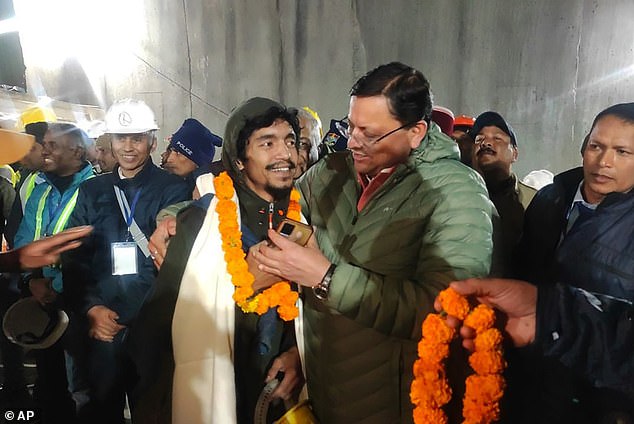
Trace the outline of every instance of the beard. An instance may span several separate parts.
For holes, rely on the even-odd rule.
[[[292,189],[292,184],[287,187],[276,187],[269,185],[268,184],[265,188],[266,192],[270,194],[276,202],[286,198],[290,196],[290,193]]]

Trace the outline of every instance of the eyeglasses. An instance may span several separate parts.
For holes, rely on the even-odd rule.
[[[380,136],[376,137],[368,137],[362,133],[359,135],[354,135],[355,139],[365,146],[370,146],[375,144],[397,132],[401,130],[405,129],[419,121],[417,120],[411,121]],[[344,137],[350,139],[354,130],[354,126],[350,123],[347,117],[340,121],[348,126],[345,129],[342,125],[341,129],[340,129]]]

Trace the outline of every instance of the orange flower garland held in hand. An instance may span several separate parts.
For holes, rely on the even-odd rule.
[[[254,312],[260,315],[264,314],[270,308],[277,307],[277,312],[281,319],[287,321],[292,320],[298,316],[298,309],[296,305],[299,293],[291,290],[290,283],[286,281],[280,281],[258,294],[254,295],[253,285],[254,277],[249,271],[242,246],[241,233],[238,223],[238,210],[233,198],[235,192],[232,180],[226,172],[223,172],[213,180],[216,195],[218,202],[215,209],[219,217],[219,231],[221,235],[223,250],[227,267],[227,272],[231,275],[232,283],[235,287],[233,298],[237,305],[246,313]],[[287,217],[297,221],[301,220],[301,207],[299,203],[300,195],[296,189],[292,189],[287,213]]]
[[[480,304],[471,311],[467,300],[449,287],[440,293],[438,298],[443,310],[442,315],[448,314],[456,317],[476,330],[475,351],[469,356],[469,362],[475,373],[467,378],[463,406],[464,424],[484,424],[493,422],[499,419],[499,402],[504,392],[505,381],[501,375],[506,366],[502,351],[502,334],[494,328],[495,316],[493,310],[486,305]],[[443,367],[449,354],[449,346],[456,333],[454,329],[448,326],[444,318],[438,314],[428,314],[422,325],[422,338],[418,345],[419,358],[415,361],[413,369],[414,378],[410,393],[411,401],[415,405],[413,416],[415,424],[445,424],[449,421],[443,407],[451,400],[452,392]]]

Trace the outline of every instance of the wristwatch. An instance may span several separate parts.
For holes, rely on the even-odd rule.
[[[333,274],[335,270],[336,266],[335,264],[331,264],[326,273],[322,279],[320,283],[313,287],[313,291],[316,297],[324,302],[328,298],[330,286],[332,279]]]

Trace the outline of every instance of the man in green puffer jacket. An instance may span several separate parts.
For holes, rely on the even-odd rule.
[[[255,255],[264,271],[280,275],[304,286],[304,326],[308,391],[320,423],[412,423],[412,408],[409,398],[413,363],[424,317],[433,310],[434,297],[453,280],[486,275],[489,271],[492,253],[492,206],[482,179],[473,171],[460,163],[457,145],[430,121],[432,104],[428,81],[419,71],[398,62],[377,67],[364,76],[352,87],[349,114],[349,151],[331,154],[308,170],[298,183],[302,196],[304,214],[315,230],[315,238],[304,248],[270,231],[268,236],[277,247],[260,246]]]

